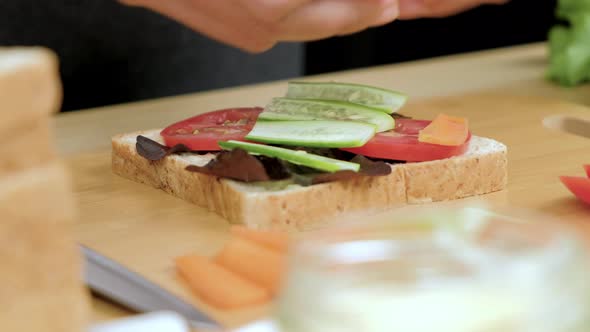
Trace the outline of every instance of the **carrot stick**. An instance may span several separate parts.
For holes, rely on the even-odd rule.
[[[230,233],[234,236],[242,238],[259,244],[268,248],[282,252],[288,251],[290,240],[288,234],[283,232],[269,231],[265,231],[250,229],[244,226],[232,226],[230,229]]]
[[[262,304],[270,300],[270,294],[264,288],[244,279],[236,274],[216,264],[207,258],[196,254],[192,254],[176,258],[175,262],[178,272],[186,281],[194,292],[206,302],[213,306],[222,309],[235,309],[248,306]]]
[[[216,263],[264,288],[274,295],[278,291],[283,273],[285,255],[273,250],[244,239],[237,237],[233,237],[213,259]]]
[[[418,140],[421,142],[444,145],[454,146],[464,144],[469,135],[468,122],[466,118],[456,117],[449,116],[445,114],[440,114],[426,127],[420,131]]]

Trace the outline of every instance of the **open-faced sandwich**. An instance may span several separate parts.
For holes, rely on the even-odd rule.
[[[507,181],[507,147],[492,139],[471,135],[467,119],[440,113],[435,119],[414,119],[397,114],[408,98],[402,93],[364,85],[330,82],[289,82],[286,96],[271,99],[266,106],[218,110],[198,115],[161,129],[116,135],[112,140],[112,166],[115,173],[123,177],[158,188],[187,201],[211,210],[233,223],[244,224],[252,228],[289,228],[302,229],[314,223],[343,213],[386,209],[400,205],[449,200],[488,193],[504,189]]]

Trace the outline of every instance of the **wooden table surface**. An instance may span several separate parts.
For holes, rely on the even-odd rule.
[[[574,199],[556,179],[561,174],[583,175],[582,163],[590,163],[590,140],[545,130],[541,126],[542,117],[555,113],[564,113],[590,118],[590,85],[573,89],[561,88],[545,80],[546,57],[544,43],[517,47],[318,76],[308,79],[349,81],[393,88],[409,93],[411,100],[404,112],[416,117],[431,117],[441,111],[469,117],[473,132],[479,135],[492,137],[506,143],[509,148],[509,190],[484,197],[491,202],[533,209],[561,218],[578,226],[583,233],[590,235],[590,209]],[[171,260],[174,256],[193,250],[208,255],[218,249],[227,235],[227,223],[217,216],[158,191],[117,177],[110,173],[110,137],[118,133],[160,127],[197,113],[233,106],[264,105],[270,97],[285,94],[285,81],[263,84],[201,93],[59,115],[56,120],[57,136],[60,150],[73,172],[80,209],[80,221],[76,229],[80,241],[116,259],[204,309],[229,325],[237,325],[264,314],[265,309],[227,314],[202,306],[174,276]],[[128,312],[99,299],[94,299],[94,321],[99,321],[126,316]]]

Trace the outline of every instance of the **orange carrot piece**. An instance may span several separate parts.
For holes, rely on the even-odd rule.
[[[275,231],[270,231],[256,230],[248,228],[244,226],[232,226],[230,229],[230,233],[234,236],[242,238],[256,243],[271,249],[276,250],[282,252],[287,252],[289,248],[290,243],[290,239],[288,233]]]
[[[226,244],[218,254],[213,258],[216,263],[254,283],[266,289],[273,295],[278,291],[282,279],[286,255],[260,245],[254,242],[237,237],[233,237]]]
[[[176,258],[175,262],[177,270],[196,294],[199,297],[209,304],[220,309],[234,309],[263,304],[270,301],[271,297],[268,291],[261,287],[216,264],[206,257],[194,254]]]
[[[468,126],[467,119],[459,117],[454,117],[443,114],[439,114],[432,122],[419,133],[419,142],[443,145],[456,146],[465,143],[468,136]]]

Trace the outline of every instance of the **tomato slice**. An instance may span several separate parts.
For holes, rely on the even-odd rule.
[[[590,178],[586,177],[570,176],[561,176],[560,179],[563,184],[579,199],[585,203],[590,204]]]
[[[471,133],[468,134],[467,138],[463,144],[455,146],[442,145],[420,142],[418,138],[419,132],[432,122],[428,120],[400,119],[396,119],[396,127],[392,130],[376,134],[371,140],[361,147],[355,148],[346,148],[342,150],[374,158],[406,161],[413,162],[428,161],[442,159],[463,154],[468,149],[471,138]]]
[[[161,131],[161,135],[166,145],[170,147],[180,143],[195,151],[217,151],[222,149],[218,146],[218,141],[236,140],[241,141],[245,141],[244,137],[251,131],[259,115],[264,109],[256,106],[247,108],[233,108],[214,111],[198,115],[170,125]]]
[[[584,165],[585,170],[588,177],[589,179],[590,177],[590,164],[586,165]]]

